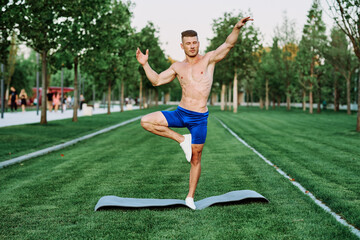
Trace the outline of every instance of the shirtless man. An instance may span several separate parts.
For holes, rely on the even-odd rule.
[[[232,32],[227,38],[225,42],[214,51],[208,52],[203,56],[199,54],[199,43],[197,34],[194,30],[189,30],[182,33],[182,40],[181,47],[184,51],[186,56],[185,60],[181,62],[176,62],[168,69],[159,74],[154,71],[150,66],[148,62],[149,49],[144,56],[138,47],[136,54],[138,62],[142,65],[147,77],[154,87],[169,83],[177,77],[182,87],[182,97],[178,108],[174,111],[160,111],[152,113],[142,117],[141,124],[144,129],[155,134],[172,139],[179,143],[185,154],[186,158],[191,164],[189,183],[189,191],[185,201],[190,208],[195,209],[194,196],[201,171],[201,156],[205,141],[207,132],[207,123],[208,113],[207,102],[213,81],[213,76],[215,64],[225,58],[229,51],[233,48],[237,41],[240,30],[246,22],[254,20],[249,17],[240,20],[234,27]],[[187,127],[192,134],[182,135],[169,128],[172,127]]]

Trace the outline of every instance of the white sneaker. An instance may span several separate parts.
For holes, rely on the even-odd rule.
[[[189,163],[191,160],[192,155],[191,138],[191,134],[182,135],[186,138],[185,139],[181,144],[180,142],[180,145],[184,152],[187,160]]]
[[[194,204],[194,199],[190,197],[187,197],[185,200],[186,205],[190,208],[194,210],[196,209],[195,202]]]

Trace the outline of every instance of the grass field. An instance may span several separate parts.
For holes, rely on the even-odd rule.
[[[72,122],[72,119],[53,121],[48,122],[45,126],[38,123],[34,124],[22,125],[0,128],[0,162],[32,152],[65,142],[73,139],[96,131],[132,118],[154,111],[154,109],[138,110],[130,111],[125,113],[115,112],[109,115],[94,115],[90,117],[84,117],[78,118],[78,122]],[[159,106],[158,110],[162,110],[169,107],[167,106]]]
[[[125,197],[152,198],[185,198],[187,192],[189,166],[179,146],[174,142],[151,134],[143,130],[138,121],[62,150],[15,165],[0,170],[0,232],[0,239],[189,239],[358,239],[355,235],[320,208],[250,150],[240,143],[219,124],[215,117],[219,118],[242,138],[295,179],[347,220],[359,229],[359,153],[360,135],[353,131],[354,116],[326,113],[319,115],[310,115],[297,111],[287,112],[280,110],[267,112],[254,109],[241,108],[239,113],[222,112],[213,107],[210,111],[207,141],[203,152],[202,173],[195,199],[201,199],[235,190],[250,189],[258,192],[270,200],[270,204],[258,203],[208,207],[201,211],[193,211],[185,207],[179,208],[93,211],[95,204],[102,195],[115,195]],[[94,126],[107,121],[108,116],[102,115],[94,122]],[[122,116],[125,120],[134,117],[134,112],[124,112]]]

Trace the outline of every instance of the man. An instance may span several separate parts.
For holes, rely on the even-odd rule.
[[[136,54],[138,62],[142,65],[147,77],[154,86],[159,86],[170,82],[177,77],[182,87],[182,97],[178,108],[174,111],[160,111],[152,113],[142,117],[141,124],[144,129],[155,134],[172,139],[179,143],[185,154],[186,158],[191,164],[189,183],[189,191],[185,201],[190,208],[195,209],[194,199],[194,195],[201,171],[201,156],[205,141],[207,132],[207,121],[208,115],[207,102],[213,81],[213,76],[215,64],[223,59],[234,46],[237,40],[241,29],[247,21],[254,21],[248,17],[240,20],[234,27],[232,32],[227,38],[225,42],[214,51],[208,52],[203,56],[199,54],[199,43],[196,31],[189,30],[182,33],[182,39],[181,48],[184,50],[186,59],[181,62],[177,62],[171,65],[170,68],[158,74],[149,66],[148,59],[149,50],[146,50],[145,56],[138,47]],[[187,127],[192,134],[182,135],[170,129],[170,127]]]

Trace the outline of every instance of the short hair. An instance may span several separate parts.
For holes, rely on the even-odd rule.
[[[185,37],[198,37],[197,32],[193,30],[185,30],[187,31],[183,31],[181,34],[182,39]]]

